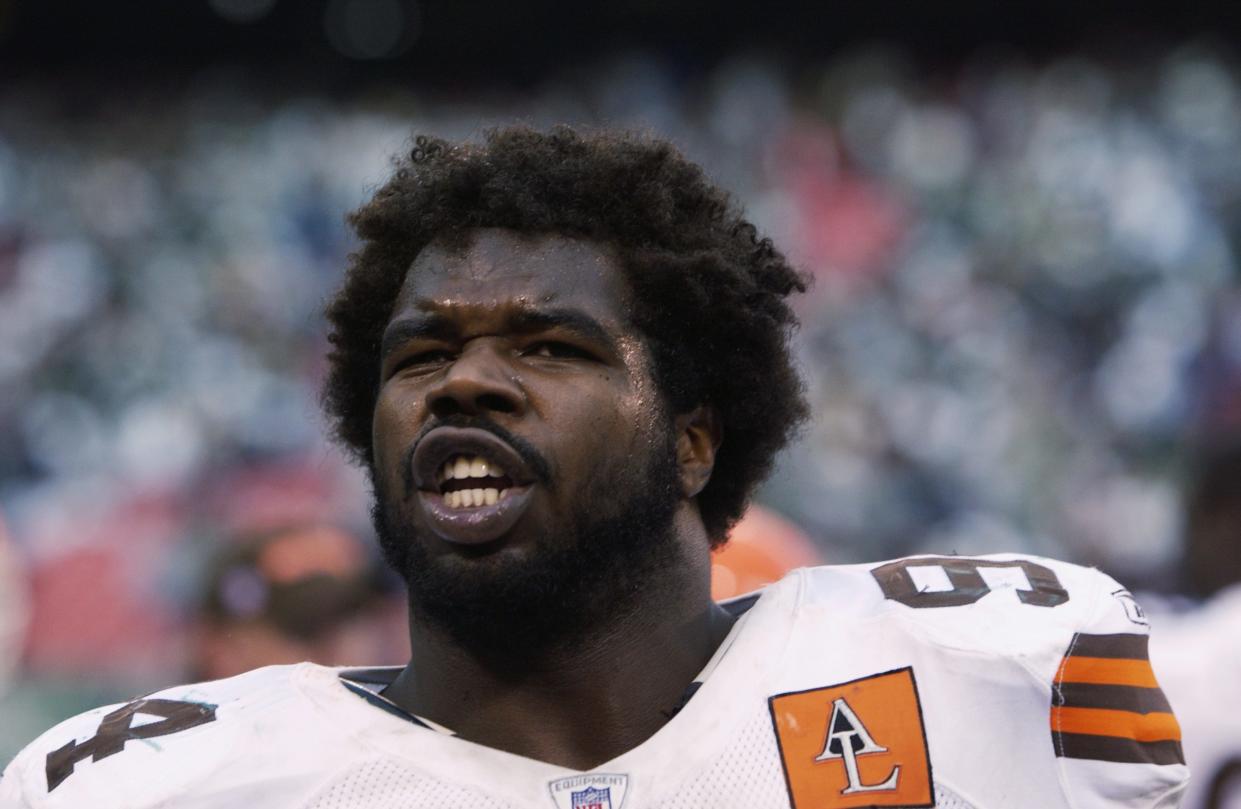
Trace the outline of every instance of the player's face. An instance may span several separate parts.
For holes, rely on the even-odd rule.
[[[507,230],[481,230],[467,247],[454,250],[432,244],[418,256],[400,292],[383,338],[380,389],[373,426],[377,522],[387,553],[410,582],[414,597],[442,602],[475,597],[477,591],[514,589],[517,579],[537,580],[540,593],[564,580],[601,575],[583,567],[616,567],[667,535],[676,499],[676,467],[670,428],[652,378],[647,351],[626,318],[630,292],[617,260],[601,245],[559,237],[524,238]]]

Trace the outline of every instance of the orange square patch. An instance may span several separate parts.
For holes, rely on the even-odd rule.
[[[866,807],[930,807],[934,805],[930,763],[921,709],[911,666],[835,685],[774,696],[768,699],[793,809],[862,809]]]

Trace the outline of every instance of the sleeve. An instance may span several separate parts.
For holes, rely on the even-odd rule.
[[[1178,806],[1189,777],[1182,749],[1180,727],[1158,683],[1148,658],[1149,625],[1143,612],[1128,590],[1106,575],[1092,569],[1087,572],[1096,602],[1069,640],[1051,683],[1050,725],[1054,751],[1070,805],[1078,809],[1130,808],[1135,809],[1167,809]]]

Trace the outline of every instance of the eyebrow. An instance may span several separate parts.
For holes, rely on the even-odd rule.
[[[511,325],[514,331],[523,332],[534,332],[560,328],[570,331],[587,340],[597,343],[611,351],[616,351],[616,342],[610,331],[594,318],[579,310],[567,308],[560,308],[547,310],[523,309],[511,318]]]
[[[425,315],[401,318],[390,323],[382,335],[380,347],[380,360],[384,360],[395,350],[408,341],[427,338],[434,339],[449,339],[455,336],[458,330],[448,319],[440,315]]]
[[[577,309],[558,308],[545,310],[535,309],[521,309],[508,319],[508,330],[519,333],[529,333],[559,328],[567,330],[612,352],[616,352],[616,341],[609,330],[596,319]],[[418,339],[453,340],[460,334],[460,328],[452,319],[439,313],[401,318],[390,323],[383,334],[380,347],[380,359],[384,359],[405,342]]]

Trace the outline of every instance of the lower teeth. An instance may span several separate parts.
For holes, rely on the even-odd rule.
[[[492,505],[505,498],[510,490],[506,489],[499,490],[493,488],[489,489],[467,489],[451,491],[444,494],[444,501],[451,509],[477,507],[485,505]]]

